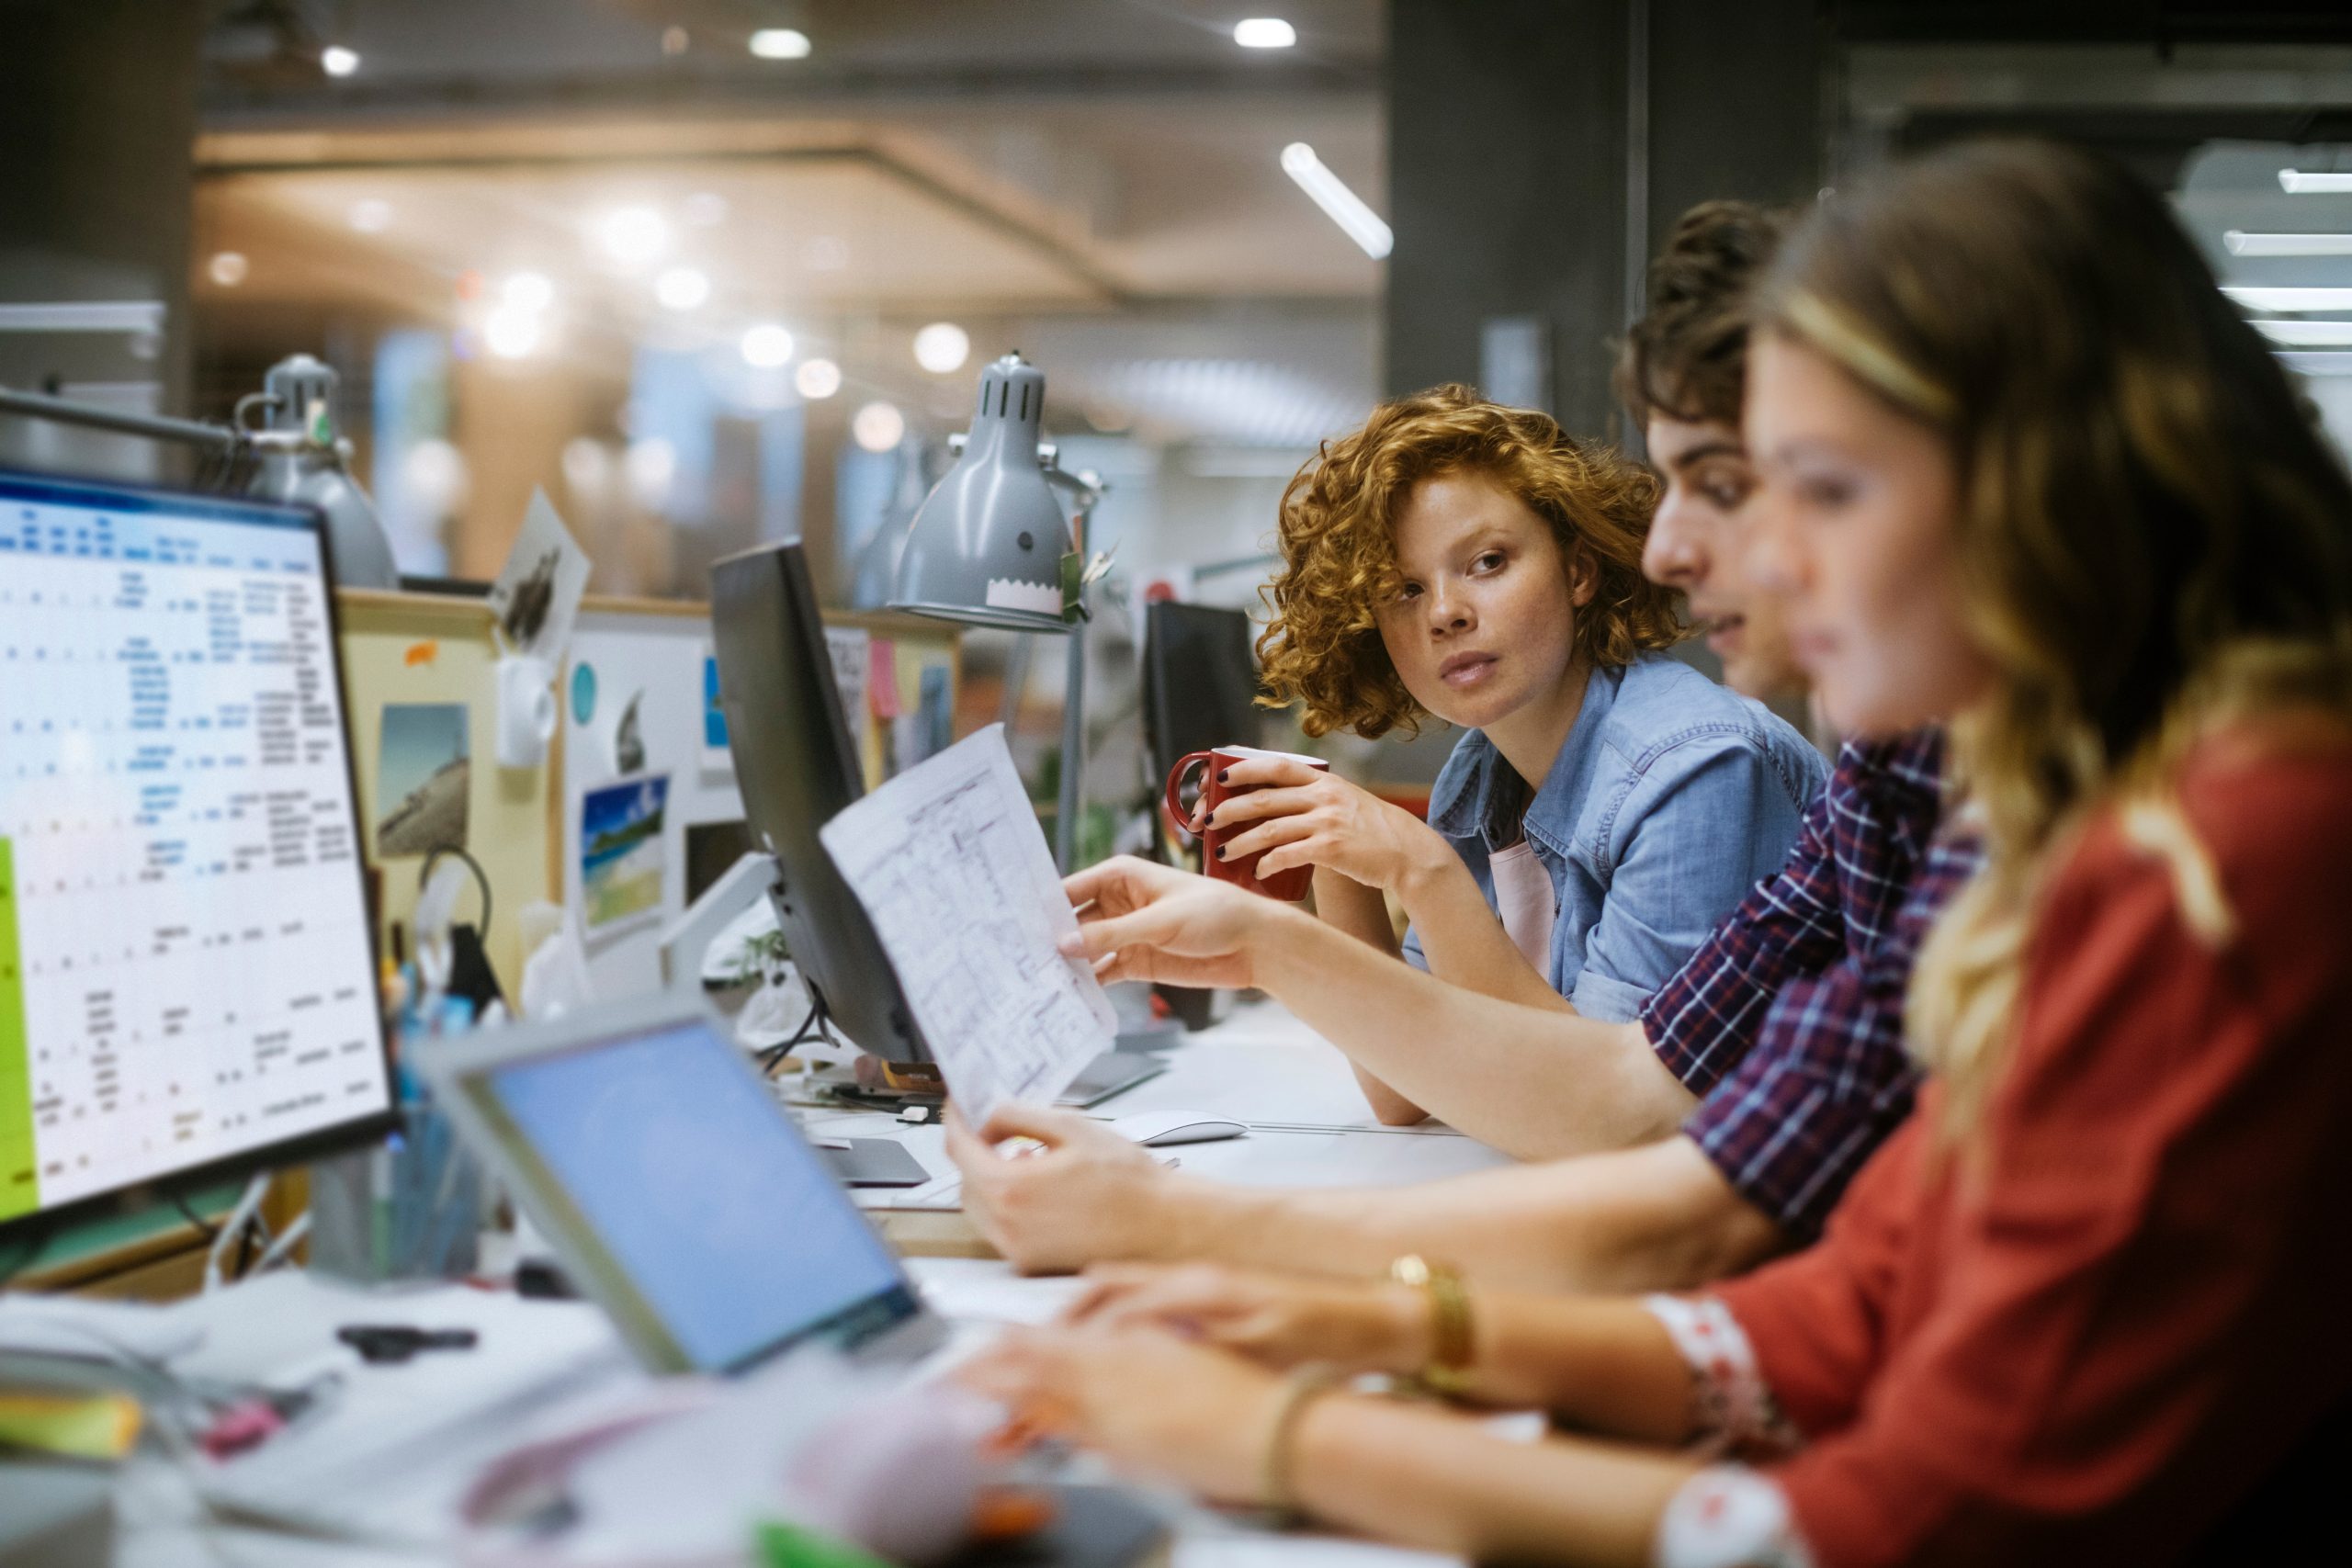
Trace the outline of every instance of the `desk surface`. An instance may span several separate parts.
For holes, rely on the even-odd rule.
[[[1188,1171],[1254,1185],[1399,1184],[1504,1164],[1503,1156],[1446,1128],[1383,1129],[1371,1118],[1343,1056],[1277,1006],[1261,1002],[1171,1048],[1169,1073],[1104,1102],[1091,1113],[1107,1118],[1140,1111],[1181,1110],[1243,1122],[1245,1137],[1169,1151]],[[202,1344],[174,1364],[182,1373],[243,1382],[270,1379],[342,1357],[356,1399],[430,1397],[429,1380],[492,1372],[505,1355],[526,1358],[553,1343],[576,1347],[613,1337],[600,1314],[580,1303],[528,1303],[454,1285],[369,1294],[288,1273],[162,1309],[202,1331]],[[119,1495],[119,1568],[177,1568],[228,1560],[251,1567],[412,1568],[438,1557],[340,1545],[261,1529],[198,1524],[202,1512],[184,1477],[159,1458],[126,1465]],[[1432,1568],[1452,1561],[1328,1537],[1268,1534],[1197,1508],[1180,1514],[1174,1568]],[[1002,1262],[961,1257],[910,1258],[910,1269],[936,1312],[967,1326],[1046,1321],[1069,1298],[1075,1280],[1018,1279]],[[812,1133],[899,1139],[934,1178],[922,1188],[858,1194],[884,1220],[953,1220],[960,1193],[940,1128],[904,1125],[882,1111],[808,1111]],[[404,1368],[364,1369],[333,1342],[335,1326],[388,1311],[405,1320],[481,1324],[481,1348],[470,1361],[422,1359]],[[968,1255],[975,1247],[948,1239],[937,1250]],[[926,1250],[894,1234],[905,1252]]]
[[[1439,1124],[1387,1129],[1374,1119],[1345,1057],[1276,1003],[1264,1001],[1239,1008],[1226,1021],[1182,1040],[1166,1053],[1169,1071],[1097,1105],[1088,1113],[1107,1120],[1134,1113],[1175,1111],[1241,1123],[1250,1130],[1243,1138],[1183,1145],[1167,1151],[1186,1172],[1252,1186],[1305,1187],[1392,1185],[1434,1179],[1509,1163],[1507,1156]],[[809,1110],[804,1123],[815,1136],[890,1138],[902,1144],[933,1179],[917,1189],[858,1190],[860,1205],[875,1211],[953,1213],[960,1210],[960,1183],[938,1126],[909,1126],[881,1111]],[[922,1254],[942,1240],[949,1251],[968,1252],[978,1236],[958,1227],[922,1234],[886,1222],[885,1229],[903,1250]]]
[[[369,1292],[288,1272],[163,1309],[202,1333],[202,1342],[173,1361],[182,1375],[242,1382],[286,1378],[289,1371],[340,1360],[354,1404],[433,1397],[422,1382],[489,1371],[502,1357],[541,1354],[549,1342],[574,1347],[612,1335],[598,1313],[581,1303],[527,1303],[457,1285]],[[241,1568],[413,1568],[449,1560],[442,1554],[353,1546],[253,1527],[199,1523],[203,1514],[187,1482],[162,1458],[143,1454],[125,1466],[118,1495],[117,1568],[194,1568],[232,1562]],[[1454,1560],[1325,1536],[1271,1533],[1202,1508],[1172,1503],[1176,1568],[1450,1568]],[[909,1269],[932,1308],[970,1331],[978,1326],[1048,1321],[1077,1289],[1073,1280],[1023,1280],[1001,1262],[934,1258],[911,1262]],[[406,1319],[476,1325],[482,1337],[470,1367],[456,1356],[385,1368],[363,1367],[332,1337],[341,1323],[394,1311]]]

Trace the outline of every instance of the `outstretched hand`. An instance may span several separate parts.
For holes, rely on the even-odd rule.
[[[1150,981],[1204,987],[1246,988],[1259,984],[1254,950],[1283,918],[1303,919],[1296,910],[1231,885],[1123,855],[1066,878],[1065,889],[1079,916],[1080,930],[1061,943],[1064,954],[1088,958],[1101,979]]]

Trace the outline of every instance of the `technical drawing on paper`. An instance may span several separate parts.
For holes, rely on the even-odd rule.
[[[1077,925],[999,726],[990,726],[894,779],[841,813],[820,831],[822,841],[871,917],[920,1025],[967,1116],[978,1124],[1004,1099],[1049,1102],[1094,1055],[1113,1047],[1116,1023],[1108,999],[1086,962],[1061,956],[1056,943]]]

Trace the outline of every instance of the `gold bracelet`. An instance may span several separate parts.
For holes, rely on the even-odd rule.
[[[1261,1465],[1261,1504],[1271,1521],[1281,1527],[1295,1523],[1301,1517],[1294,1484],[1295,1431],[1302,1417],[1317,1398],[1340,1387],[1342,1376],[1336,1369],[1317,1362],[1294,1368],[1286,1377],[1284,1389],[1272,1422]]]
[[[1449,1264],[1430,1262],[1419,1254],[1406,1254],[1391,1264],[1390,1278],[1394,1282],[1423,1292],[1430,1304],[1432,1340],[1430,1356],[1415,1379],[1428,1391],[1448,1397],[1458,1397],[1468,1390],[1475,1352],[1472,1314],[1466,1286],[1459,1271]]]

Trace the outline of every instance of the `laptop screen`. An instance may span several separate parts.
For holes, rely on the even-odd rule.
[[[762,1080],[710,1026],[694,1021],[501,1064],[469,1077],[466,1088],[538,1191],[534,1212],[573,1266],[595,1277],[580,1281],[608,1307],[633,1345],[656,1348],[659,1360],[699,1371],[734,1371],[810,1335],[831,1330],[852,1338],[910,1314],[915,1307],[897,1262]]]

